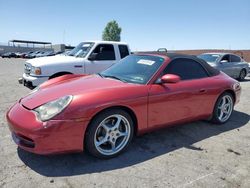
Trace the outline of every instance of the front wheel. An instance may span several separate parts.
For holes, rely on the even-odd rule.
[[[230,93],[226,92],[220,96],[217,101],[214,108],[212,120],[211,121],[217,124],[222,124],[227,122],[231,116],[233,109],[234,105],[234,101],[233,97]]]
[[[110,158],[114,157],[118,155],[127,148],[132,139],[134,131],[134,127],[132,119],[126,111],[118,109],[111,110],[105,111],[100,114],[96,117],[94,119],[90,124],[86,133],[85,140],[85,144],[86,148],[90,154],[96,157],[101,158]]]

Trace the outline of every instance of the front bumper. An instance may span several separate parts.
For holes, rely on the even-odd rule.
[[[238,104],[240,102],[241,90],[242,89],[235,91],[235,95],[236,99],[235,100],[235,104]]]
[[[31,111],[23,107],[20,103],[16,103],[7,113],[6,115],[8,123],[13,139],[18,146],[23,149],[30,152],[38,154],[43,154],[62,153],[83,151],[83,144],[85,131],[87,126],[89,122],[81,119],[71,120],[50,120],[46,122],[41,122],[37,120],[35,114]]]
[[[45,76],[37,77],[28,75],[24,73],[23,76],[23,82],[24,86],[28,87],[29,88],[33,88],[38,86],[49,79],[49,77]]]

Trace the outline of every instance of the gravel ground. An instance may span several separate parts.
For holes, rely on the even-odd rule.
[[[29,153],[17,148],[11,138],[5,118],[5,113],[10,106],[21,97],[28,93],[30,90],[18,84],[17,79],[22,75],[24,60],[18,59],[0,59],[0,127],[0,187],[70,187],[185,187],[250,187],[250,125],[249,121],[250,107],[250,77],[241,83],[243,90],[241,98],[241,102],[237,105],[230,121],[222,126],[218,126],[202,121],[187,124],[165,129],[135,138],[128,150],[123,154],[116,158],[109,160],[99,160],[91,157],[84,153],[69,154],[65,155],[41,156]]]

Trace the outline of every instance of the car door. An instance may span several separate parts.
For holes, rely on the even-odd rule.
[[[222,57],[218,64],[218,69],[222,71],[228,75],[232,77],[234,77],[233,64],[231,62],[230,56],[231,55],[227,54],[223,56]]]
[[[230,61],[232,72],[232,74],[234,78],[238,78],[240,74],[240,72],[242,68],[242,59],[238,56],[231,54],[230,57]]]
[[[149,90],[148,115],[148,123],[149,127],[159,127],[188,120],[192,120],[203,117],[207,116],[210,109],[214,99],[207,97],[212,93],[211,86],[205,83],[210,79],[207,72],[202,66],[202,65],[194,60],[186,58],[179,58],[171,61],[161,75],[168,74],[173,74],[181,76],[181,81],[177,83],[156,84],[152,84]]]
[[[87,61],[85,64],[85,72],[88,74],[97,73],[102,71],[106,69],[115,63],[116,63],[116,58],[114,46],[113,44],[100,44],[96,46],[96,47],[89,56],[93,58],[88,60]]]

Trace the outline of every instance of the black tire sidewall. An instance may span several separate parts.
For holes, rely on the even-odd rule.
[[[126,150],[130,143],[133,137],[134,133],[134,123],[131,117],[126,111],[119,109],[111,109],[102,112],[95,117],[94,118],[90,123],[87,128],[84,141],[84,145],[87,151],[92,155],[98,158],[107,159],[112,158],[118,155]],[[97,150],[95,145],[94,140],[96,130],[101,122],[106,118],[114,114],[118,114],[123,116],[129,121],[130,129],[130,135],[127,144],[124,146],[125,147],[115,154],[111,155],[104,155]]]
[[[246,72],[243,68],[240,72],[239,79],[241,81],[243,81],[245,79],[246,75]],[[242,79],[241,75],[244,74],[244,77]]]

